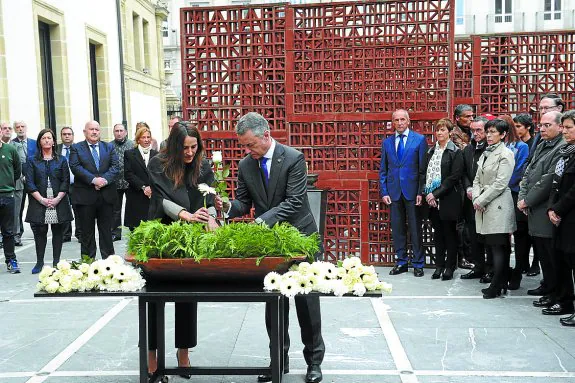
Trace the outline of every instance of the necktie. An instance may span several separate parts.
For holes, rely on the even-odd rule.
[[[405,137],[404,134],[400,134],[399,137],[399,141],[397,149],[397,155],[399,160],[401,160],[403,156],[404,148],[403,138]]]
[[[260,166],[264,174],[266,187],[268,186],[269,178],[269,174],[267,166],[267,158],[263,157],[261,157],[260,160]]]
[[[70,148],[69,147],[65,147],[65,156],[68,162],[69,162],[69,161]]]
[[[99,166],[100,160],[98,152],[96,149],[97,148],[97,144],[91,144],[91,149],[92,155],[96,165],[97,170],[99,170]]]

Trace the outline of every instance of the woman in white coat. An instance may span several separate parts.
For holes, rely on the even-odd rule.
[[[486,249],[490,249],[493,255],[494,273],[490,286],[482,290],[483,298],[490,299],[501,295],[502,288],[506,293],[509,275],[508,267],[511,247],[510,242],[510,234],[516,230],[516,225],[514,205],[512,195],[508,185],[514,169],[515,162],[513,152],[506,147],[503,141],[509,129],[508,123],[500,119],[496,119],[486,123],[485,128],[488,146],[478,161],[478,169],[474,180],[472,196],[474,208],[476,212],[476,229],[480,240],[485,243]]]

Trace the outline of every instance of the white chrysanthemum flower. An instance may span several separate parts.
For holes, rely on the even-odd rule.
[[[327,277],[331,279],[336,279],[338,275],[338,271],[336,266],[330,263],[326,262],[324,262],[324,272]]]
[[[115,280],[119,283],[129,280],[132,276],[130,268],[130,266],[126,265],[118,265],[113,271],[112,277]]]
[[[318,277],[314,275],[309,274],[305,276],[307,279],[312,289],[312,291],[316,291],[317,290],[318,282]]]
[[[57,263],[57,269],[63,271],[67,271],[71,269],[71,264],[65,260],[62,260]]]
[[[88,274],[88,273],[90,269],[90,264],[86,263],[83,263],[79,265],[78,270],[82,272],[84,274]]]
[[[293,278],[282,278],[282,280],[280,284],[280,292],[285,296],[290,298],[295,296],[296,295],[300,292],[299,287],[299,285],[297,280]]]
[[[333,280],[327,279],[318,279],[320,278],[314,276],[314,278],[317,278],[317,282],[314,289],[319,292],[324,294],[328,294],[332,292],[333,288],[332,289],[332,284]]]
[[[359,257],[351,256],[353,257],[349,257],[344,260],[342,265],[346,270],[350,270],[359,266],[361,266],[361,260]]]
[[[48,284],[46,284],[45,289],[46,292],[51,293],[56,293],[58,290],[60,286],[60,285],[57,281],[53,280],[50,280]]]
[[[354,295],[362,297],[366,292],[367,290],[363,283],[357,283],[353,286],[352,290]]]
[[[311,279],[306,276],[300,275],[301,276],[297,279],[299,288],[301,293],[303,294],[307,294],[311,292],[313,287],[313,285],[310,281],[310,280]]]
[[[290,271],[297,272],[298,272],[299,268],[298,264],[295,264],[294,262],[294,264],[290,266],[288,270]]]
[[[364,275],[373,275],[377,277],[377,273],[375,267],[372,265],[369,266],[364,266],[363,265],[361,274]]]
[[[104,277],[110,277],[114,274],[118,267],[118,265],[113,262],[106,260],[102,260],[101,263],[100,269]]]
[[[216,195],[217,193],[215,189],[216,188],[211,187],[208,185],[204,183],[197,185],[198,190],[201,192],[204,197],[210,194]]]
[[[90,266],[88,272],[88,278],[94,280],[98,281],[102,279],[103,278],[103,274],[100,261],[94,261]]]
[[[322,263],[323,262],[315,262],[310,265],[310,274],[312,274],[318,277],[318,279],[323,279],[324,271],[324,267]]]
[[[123,258],[121,256],[115,255],[111,255],[105,260],[111,262],[112,262],[119,265],[123,265],[125,263]]]
[[[222,152],[220,151],[213,151],[212,154],[212,161],[214,164],[218,164],[222,162],[223,160]]]
[[[342,279],[347,275],[347,271],[346,269],[342,267],[338,267],[337,270],[337,275],[338,279]]]
[[[307,262],[302,262],[297,266],[299,266],[298,270],[300,274],[305,275],[310,274],[311,272],[311,264]]]
[[[349,287],[344,284],[342,280],[334,280],[330,282],[332,283],[333,294],[336,296],[340,297],[350,292],[351,290]]]
[[[392,284],[384,282],[379,282],[377,288],[378,286],[378,290],[382,290],[382,292],[387,293],[391,293],[392,291]]]
[[[280,289],[280,284],[282,279],[281,275],[275,272],[270,272],[265,276],[264,281],[264,290],[269,291],[275,291]]]
[[[295,278],[295,279],[299,278],[301,274],[299,272],[293,271],[288,271],[282,275],[282,279],[291,278]]]
[[[347,273],[348,275],[355,280],[360,280],[361,278],[361,274],[357,268],[352,268],[347,271]]]

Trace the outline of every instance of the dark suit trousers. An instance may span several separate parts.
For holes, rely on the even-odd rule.
[[[95,231],[96,221],[98,227],[100,252],[103,260],[110,255],[115,254],[112,238],[111,227],[112,227],[113,205],[105,201],[99,192],[96,203],[89,205],[78,205],[77,208],[82,227],[81,246],[81,255],[88,255],[94,259],[96,255]]]
[[[415,200],[408,200],[403,196],[397,201],[392,201],[391,208],[391,220],[392,236],[394,248],[397,255],[397,263],[399,266],[408,264],[407,247],[407,235],[406,224],[409,228],[409,232],[413,251],[412,267],[423,268],[425,259],[422,243],[422,232],[421,217],[419,207],[415,205]]]
[[[197,302],[182,302],[180,303],[175,303],[175,348],[191,348],[197,346]],[[156,314],[157,305],[154,303],[148,303],[148,350],[157,350]]]
[[[296,310],[301,332],[301,340],[304,345],[303,354],[307,365],[315,364],[320,365],[324,358],[325,350],[325,346],[321,332],[321,319],[320,300],[319,296],[298,295],[293,299],[295,300]],[[288,328],[289,328],[289,298],[284,299],[284,307],[285,311],[284,318],[284,356],[287,360],[290,343]],[[266,312],[265,316],[268,335],[271,337],[271,326],[270,328],[271,314],[270,305],[266,303]]]
[[[434,238],[436,254],[435,255],[435,263],[436,267],[447,268],[453,270],[456,268],[457,250],[458,243],[454,240],[457,236],[457,228],[456,230],[457,221],[441,220],[438,209],[430,207],[429,212],[430,219],[434,230]]]
[[[118,198],[116,203],[114,206],[113,215],[112,236],[115,237],[121,238],[122,234],[122,228],[121,230],[122,222],[122,211],[124,196],[126,193],[127,189],[117,189]]]
[[[475,270],[481,273],[487,273],[486,267],[485,254],[486,250],[484,244],[478,240],[478,236],[476,231],[475,212],[473,208],[472,202],[467,197],[464,204],[465,222],[470,241],[471,249],[472,260],[470,261],[474,263],[474,270]]]
[[[556,258],[554,254],[553,244],[553,240],[549,238],[536,237],[532,237],[536,251],[539,256],[544,282],[543,287],[546,292],[555,294],[557,286],[557,265]]]
[[[81,235],[81,225],[79,217],[77,210],[77,206],[75,204],[71,203],[74,215],[75,232],[74,236],[79,239]],[[63,238],[71,238],[72,234],[72,222],[67,222],[62,224],[63,230]],[[72,201],[73,187],[72,183],[69,188],[68,196],[70,201]]]
[[[555,249],[554,257],[556,258],[557,266],[556,272],[557,280],[557,292],[556,297],[558,302],[569,306],[573,305],[574,295],[574,277],[575,255],[574,253],[565,253],[559,249]]]

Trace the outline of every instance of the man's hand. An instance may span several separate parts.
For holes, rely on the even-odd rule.
[[[222,198],[218,195],[216,195],[214,199],[214,206],[217,211],[222,211],[223,207],[223,202]]]
[[[419,193],[416,197],[416,206],[421,206],[423,201],[423,199],[422,195],[419,195]]]
[[[152,191],[150,186],[146,186],[143,190],[144,194],[149,198],[151,198],[152,194]]]
[[[386,195],[387,196],[383,196],[383,201],[386,205],[390,205],[392,202],[390,196]]]
[[[561,217],[558,216],[553,210],[549,210],[548,212],[548,216],[550,220],[553,225],[558,226],[561,222]]]
[[[517,207],[518,209],[524,211],[528,208],[528,206],[525,201],[524,199],[519,201],[518,200]]]
[[[99,177],[95,177],[92,182],[97,190],[99,190],[105,186],[106,186],[108,182],[107,181],[105,178]]]

